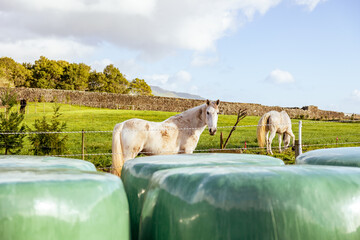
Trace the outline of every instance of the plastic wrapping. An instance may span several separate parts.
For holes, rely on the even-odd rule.
[[[202,154],[188,154],[166,155],[160,155],[138,158],[131,160],[125,162],[122,172],[122,178],[129,202],[131,225],[132,239],[137,240],[138,236],[139,222],[145,194],[146,194],[149,181],[154,172],[165,169],[201,166],[211,166],[215,165],[219,166],[230,165],[240,165],[244,166],[251,165],[275,165],[273,166],[285,165],[282,160],[268,156],[247,154],[210,153],[204,153]]]
[[[210,167],[182,168],[158,171],[153,175],[143,207],[139,235],[139,240],[182,240],[195,239],[199,240],[236,239],[288,239],[295,240],[314,239],[351,240],[360,239],[360,168],[325,166],[300,166],[270,167]]]
[[[87,171],[96,171],[96,167],[90,162],[77,159],[65,158],[60,157],[40,156],[16,155],[0,155],[0,168],[24,168],[47,169],[52,169],[56,168],[61,169],[59,168],[66,169],[75,169]]]
[[[347,166],[360,167],[360,147],[346,147],[342,148],[337,148],[321,149],[309,151],[303,154],[299,155],[296,159],[296,164],[324,165]]]
[[[120,179],[110,174],[95,172],[86,172],[75,170],[53,170],[15,169],[0,168],[0,239],[5,240],[36,240],[40,239],[63,240],[87,240],[130,239],[129,212],[126,194]]]

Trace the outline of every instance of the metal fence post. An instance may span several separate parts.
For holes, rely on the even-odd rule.
[[[85,132],[83,128],[82,133],[82,160],[86,159],[85,158]]]
[[[298,136],[298,140],[295,141],[295,157],[296,157],[301,154],[302,154],[302,121],[299,121],[299,127]]]

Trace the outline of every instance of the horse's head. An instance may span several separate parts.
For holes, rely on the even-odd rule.
[[[284,147],[286,150],[289,146],[290,142],[290,135],[286,133],[283,134]]]
[[[208,99],[206,102],[206,123],[209,129],[209,131],[210,135],[214,135],[216,133],[217,129],[217,125],[219,109],[218,107],[220,102],[219,100],[210,102]]]

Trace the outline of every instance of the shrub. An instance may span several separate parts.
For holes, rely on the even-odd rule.
[[[11,154],[16,154],[20,152],[23,146],[23,140],[25,135],[20,133],[25,132],[26,126],[22,123],[24,119],[24,115],[15,111],[11,111],[17,103],[17,97],[16,93],[8,90],[0,97],[2,103],[5,107],[5,113],[0,113],[0,132],[1,130],[0,139],[0,149],[5,149],[4,153],[6,156],[9,152]]]
[[[59,112],[60,107],[55,103],[54,109],[54,113],[50,121],[47,120],[45,116],[40,120],[36,118],[33,130],[29,128],[29,130],[35,132],[40,132],[37,134],[32,134],[29,138],[33,146],[32,150],[34,153],[34,155],[60,155],[65,153],[66,149],[65,147],[68,136],[66,135],[62,137],[60,132],[66,129],[66,123],[58,120],[61,114]],[[46,133],[50,131],[52,133]]]

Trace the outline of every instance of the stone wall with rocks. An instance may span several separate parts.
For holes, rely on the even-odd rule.
[[[13,90],[17,92],[19,100],[24,98],[29,102],[58,102],[93,107],[116,109],[148,110],[161,111],[183,112],[188,109],[204,103],[204,100],[198,100],[177,98],[150,96],[142,96],[94,92],[45,89],[25,88],[17,88]],[[248,114],[254,116],[260,116],[269,111],[274,110],[280,111],[285,110],[291,118],[332,120],[339,119],[350,119],[350,117],[341,112],[327,111],[321,110],[314,106],[308,106],[300,108],[285,108],[277,106],[266,106],[258,104],[248,103],[225,102],[221,102],[220,107],[221,114],[231,115],[235,115],[239,109],[246,109]],[[1,93],[6,89],[0,89]],[[356,118],[360,116],[356,114]]]

